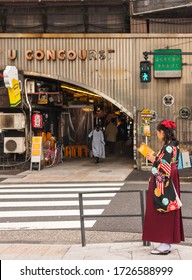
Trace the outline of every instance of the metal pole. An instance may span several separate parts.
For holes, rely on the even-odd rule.
[[[137,142],[136,127],[136,116],[137,118],[136,113],[136,108],[134,105],[133,110],[133,147],[134,163],[134,168],[138,167],[137,166]]]
[[[145,193],[147,192],[143,191],[140,191],[140,198],[141,210],[142,226],[142,230],[144,226],[144,224],[145,210],[146,198]],[[143,241],[143,246],[150,246],[150,242],[148,241]]]
[[[148,138],[149,137],[145,136],[145,142],[147,146],[148,144]],[[146,157],[146,168],[148,165],[148,159]],[[145,121],[145,125],[149,124],[148,123],[146,119]]]
[[[161,51],[163,52],[160,52],[156,51],[158,52],[149,51],[149,52],[147,51],[143,52],[143,54],[144,56],[149,55],[192,55],[192,52],[175,52],[167,53],[166,50],[171,50],[169,49],[165,49],[165,52]]]
[[[84,219],[83,204],[83,197],[82,193],[79,193],[79,204],[80,214],[80,218],[81,234],[81,238],[82,246],[86,246],[85,235],[85,230]]]

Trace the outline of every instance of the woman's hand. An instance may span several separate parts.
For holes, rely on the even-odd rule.
[[[154,163],[155,159],[155,157],[154,153],[147,153],[147,159],[153,163]]]

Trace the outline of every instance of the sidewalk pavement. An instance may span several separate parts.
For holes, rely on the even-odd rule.
[[[158,244],[152,244],[149,246],[143,246],[142,240],[138,241],[106,243],[88,244],[84,247],[79,244],[26,244],[19,240],[18,242],[8,244],[4,243],[0,243],[0,259],[3,260],[7,259],[10,260],[16,259],[35,260],[63,259],[68,260],[121,260],[167,260],[192,260],[192,242],[173,245],[171,253],[165,256],[150,255],[150,252],[153,248],[158,246]],[[89,159],[73,160],[69,160],[60,165],[38,171],[25,171],[18,174],[12,173],[0,172],[0,178],[4,180],[0,184],[5,183],[11,184],[16,183],[33,183],[60,182],[64,183],[69,182],[77,183],[84,182],[110,182],[143,181],[147,183],[150,173],[147,171],[141,171],[133,169],[133,162],[125,158],[114,159],[112,158],[108,158],[103,162],[96,164]],[[187,168],[180,171],[180,175],[181,181],[187,181],[192,182],[192,168]]]
[[[143,242],[136,242],[110,243],[87,244],[84,248],[79,244],[68,245],[66,244],[0,244],[0,259],[3,260],[192,260],[192,246],[178,245],[172,245],[172,250],[170,254],[166,255],[153,255],[149,253],[158,244],[153,244],[149,246],[143,246]]]
[[[147,182],[150,176],[150,171],[141,171],[134,168],[134,163],[131,158],[123,157],[108,157],[102,162],[96,165],[94,160],[89,158],[75,159],[66,159],[63,164],[55,165],[50,168],[44,168],[40,171],[36,170],[0,170],[0,181],[3,181],[3,183],[43,183],[58,182],[62,183],[67,182],[99,182],[136,181],[145,181]],[[192,182],[192,168],[185,168],[179,171],[180,177],[180,182]]]

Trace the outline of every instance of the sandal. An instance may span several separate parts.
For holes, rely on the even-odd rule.
[[[171,251],[172,250],[168,250],[162,251],[156,248],[157,249],[152,250],[151,253],[151,254],[156,255],[168,255]]]

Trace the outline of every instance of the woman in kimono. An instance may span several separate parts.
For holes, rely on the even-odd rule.
[[[104,137],[103,133],[100,128],[98,124],[95,129],[87,136],[90,138],[92,138],[92,149],[93,157],[95,158],[95,162],[98,163],[100,158],[105,158],[105,144]]]
[[[184,235],[180,205],[181,207],[180,194],[180,185],[178,167],[177,169],[179,153],[179,143],[174,135],[174,131],[176,128],[176,123],[170,120],[160,122],[157,126],[157,136],[160,141],[164,143],[157,155],[152,154],[148,154],[147,157],[153,164],[151,176],[149,180],[149,185],[146,208],[142,239],[146,241],[157,242],[161,245],[150,252],[153,254],[165,255],[171,252],[171,244],[179,243],[184,240]]]

